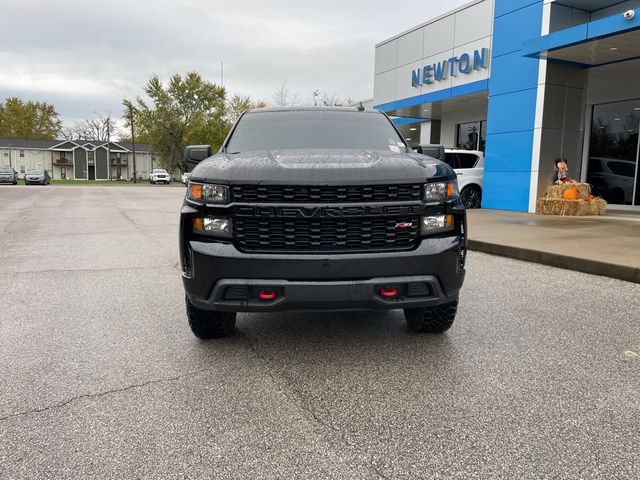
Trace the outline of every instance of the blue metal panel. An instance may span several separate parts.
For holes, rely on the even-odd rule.
[[[531,130],[534,128],[534,122],[537,93],[537,88],[522,90],[494,96],[490,93],[487,124],[487,134],[501,133],[518,131]]]
[[[572,45],[585,41],[588,34],[588,24],[584,24],[565,29],[546,35],[527,40],[523,42],[522,50],[522,54],[528,56],[537,56],[541,52]]]
[[[543,1],[527,2],[513,0],[496,0],[493,43],[492,71],[489,83],[489,96],[485,169],[483,193],[483,207],[490,208],[528,211],[529,193],[537,92],[538,60],[522,56],[522,44],[526,40],[541,33]]]
[[[391,102],[374,106],[374,108],[387,112],[396,110],[396,109],[440,101],[446,99],[487,90],[488,82],[486,79],[450,88],[444,89]]]
[[[451,88],[451,98],[487,90],[489,81],[487,80],[481,80],[474,82],[465,84],[457,86]]]
[[[530,179],[531,172],[495,172],[489,175],[485,175],[482,202],[482,207],[487,208],[505,210],[524,211],[528,211]]]
[[[500,134],[487,134],[486,145],[486,150],[485,173],[498,172],[523,172],[531,170],[531,159],[533,144],[533,136],[531,130],[526,131],[502,133]]]
[[[490,84],[490,90],[492,95],[498,95],[516,90],[521,90],[535,88],[537,87],[538,59],[528,58],[523,60],[520,52],[515,52],[508,54],[497,57],[493,60]]]
[[[521,50],[523,42],[534,37],[539,37],[541,32],[542,14],[542,1],[540,1],[495,19],[493,31],[493,50],[492,54],[494,58],[501,55]],[[499,4],[506,0],[496,0],[496,9]]]
[[[401,117],[403,118],[398,118],[392,119],[392,122],[396,125],[401,125],[413,123],[420,123],[431,120],[426,118],[410,117]]]
[[[541,53],[555,50],[578,44],[583,43],[629,31],[640,29],[640,9],[636,9],[636,14],[632,20],[625,20],[621,14],[615,15],[598,20],[562,30],[543,36],[537,35],[523,43],[522,50],[523,55],[532,56],[537,56]]]
[[[499,17],[535,3],[538,3],[542,0],[495,0],[494,13],[494,17],[497,18]]]
[[[604,37],[640,28],[640,9],[636,9],[634,18],[630,20],[625,20],[622,14],[615,15],[591,22],[588,25],[588,37],[590,40]]]
[[[451,97],[451,92],[449,87],[445,89],[436,91],[412,97],[406,99],[398,100],[394,102],[396,108],[400,108],[429,103],[446,99]]]

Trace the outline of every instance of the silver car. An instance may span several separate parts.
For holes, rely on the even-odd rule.
[[[0,183],[9,183],[13,185],[17,185],[18,176],[16,171],[11,167],[0,167]]]
[[[38,184],[45,185],[50,183],[51,178],[46,170],[29,170],[25,175],[24,180],[25,178],[25,185]]]

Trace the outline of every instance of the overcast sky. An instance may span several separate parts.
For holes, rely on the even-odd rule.
[[[373,95],[374,47],[376,43],[463,4],[468,0],[418,0],[390,1],[344,0],[300,1],[130,0],[88,1],[0,0],[0,98],[11,96],[48,101],[55,105],[65,124],[100,113],[120,115],[122,98],[140,95],[142,87],[152,73],[167,79],[171,74],[195,70],[211,81],[220,82],[220,62],[224,62],[224,84],[231,93],[241,93],[272,103],[275,90],[284,81],[305,102],[310,101],[312,91],[317,89],[342,98],[363,99]]]

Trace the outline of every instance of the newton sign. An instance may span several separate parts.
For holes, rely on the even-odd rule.
[[[473,51],[473,54],[465,53],[416,69],[411,72],[411,82],[413,87],[417,87],[444,80],[450,76],[454,77],[460,74],[466,75],[476,70],[484,69],[488,68],[489,52],[489,48],[481,48],[483,49]]]

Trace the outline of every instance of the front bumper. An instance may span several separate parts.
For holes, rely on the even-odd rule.
[[[200,309],[225,311],[342,310],[392,309],[431,306],[456,300],[464,279],[463,259],[465,252],[464,238],[459,235],[455,236],[423,239],[415,250],[399,252],[344,254],[264,254],[244,253],[227,243],[208,243],[191,240],[183,267],[187,267],[183,276],[185,290],[192,304]],[[250,295],[246,298],[234,300],[227,293],[230,287],[245,286],[249,292],[264,288],[275,289],[279,293],[275,299],[265,301]],[[381,286],[397,285],[399,294],[394,298],[385,298],[378,293]],[[419,295],[409,295],[409,285],[421,284],[426,286]]]

